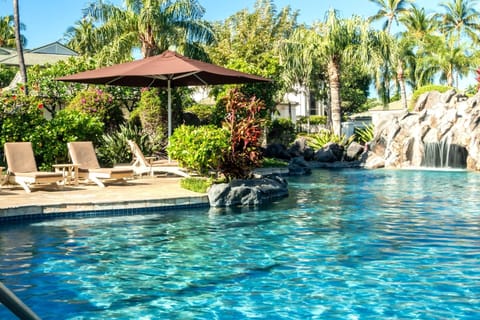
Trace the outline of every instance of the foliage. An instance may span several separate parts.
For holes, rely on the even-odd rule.
[[[128,124],[126,125],[120,125],[118,130],[110,133],[106,133],[101,136],[99,140],[99,146],[97,150],[97,157],[102,164],[106,166],[113,166],[119,163],[127,163],[131,162],[132,156],[127,140],[132,140],[136,141],[139,147],[146,152],[151,153],[151,143],[148,136],[144,133],[142,133],[140,128],[134,125]]]
[[[227,180],[236,179],[241,179],[249,177],[253,168],[260,166],[261,160],[260,148],[262,131],[263,120],[258,116],[260,112],[265,106],[263,102],[254,97],[248,99],[239,90],[231,90],[226,101],[226,106],[227,116],[222,126],[229,132],[230,138],[230,144],[228,148],[224,150],[220,164],[220,172],[224,175]]]
[[[59,163],[69,163],[67,147],[67,143],[73,141],[91,141],[95,144],[98,142],[104,128],[104,124],[98,117],[75,110],[64,109],[58,112],[55,117],[45,123],[45,125],[37,130],[35,135],[31,140],[38,157],[38,161],[39,167],[46,169],[50,169],[52,164]]]
[[[189,177],[187,178],[182,178],[180,181],[180,186],[185,189],[195,192],[202,193],[206,193],[211,185],[212,185],[213,181],[211,178],[199,177]]]
[[[318,150],[322,148],[329,143],[335,143],[344,146],[346,146],[352,142],[355,136],[348,138],[344,135],[340,136],[334,133],[329,130],[323,130],[318,133],[309,135],[306,137],[308,146],[316,150]]]
[[[355,137],[356,138],[354,139],[363,144],[367,143],[373,140],[374,136],[374,125],[375,124],[371,123],[368,125],[364,124],[364,128],[356,128],[354,133]]]
[[[156,88],[143,88],[141,91],[141,97],[137,107],[130,116],[131,121],[137,117],[145,134],[146,133],[154,143],[161,143],[165,136],[165,133],[167,121],[167,110],[166,105],[163,104],[159,95],[159,90]]]
[[[77,110],[88,114],[97,116],[102,121],[105,123],[107,131],[115,130],[124,120],[119,105],[115,103],[111,94],[99,88],[90,87],[90,88],[78,92],[77,94],[70,102],[67,106],[67,109]]]
[[[214,63],[223,66],[237,70],[262,76],[276,80],[271,83],[246,84],[241,86],[241,92],[246,96],[255,96],[265,102],[266,108],[262,112],[264,117],[269,117],[275,108],[276,101],[279,97],[282,84],[282,69],[278,57],[278,43],[287,38],[297,26],[297,19],[298,13],[287,7],[277,10],[272,0],[256,0],[253,12],[242,10],[229,17],[222,22],[214,25],[217,42],[207,50]],[[220,97],[226,96],[231,88],[227,88],[216,95]]]
[[[94,25],[84,25],[70,31],[69,36],[72,43],[83,47],[81,51],[88,51],[91,55],[92,51],[89,47],[90,41],[82,42],[77,40],[81,39],[90,38],[96,45],[95,59],[111,64],[125,61],[131,59],[133,49],[141,51],[143,58],[158,54],[172,46],[176,46],[179,52],[191,57],[196,58],[203,54],[202,45],[211,43],[214,38],[208,23],[202,20],[204,10],[197,0],[168,1],[158,0],[143,1],[139,0],[125,1],[124,6],[117,6],[100,0],[92,2],[84,11],[86,18]]]
[[[28,68],[28,85],[31,93],[42,98],[45,108],[53,115],[59,110],[63,108],[67,103],[81,91],[85,90],[88,86],[85,84],[70,82],[57,81],[56,78],[88,70],[101,66],[93,59],[83,56],[81,57],[72,57],[66,60],[63,60],[51,65],[33,65]],[[134,104],[138,101],[140,94],[138,89],[134,88],[115,86],[96,86],[100,89],[111,94],[114,98],[113,100],[115,104],[130,110],[130,106]]]
[[[311,125],[326,125],[327,121],[327,117],[325,116],[313,115],[308,118]],[[303,116],[301,117],[299,117],[297,121],[298,124],[307,124],[307,117]]]
[[[9,66],[4,65],[0,64],[0,88],[4,88],[8,86],[14,78],[16,73],[18,69],[17,67]]]
[[[428,85],[421,87],[414,91],[411,98],[411,102],[410,108],[413,109],[419,97],[423,94],[427,92],[433,91],[437,91],[441,93],[443,93],[449,90],[454,89],[452,87],[440,85]]]
[[[194,114],[199,120],[201,124],[205,124],[210,123],[214,113],[214,106],[205,104],[195,104],[185,109],[184,111],[187,112]]]
[[[170,139],[170,143],[167,149],[168,154],[172,159],[176,159],[182,167],[196,171],[202,175],[208,175],[210,171],[217,170],[222,160],[223,151],[228,149],[229,134],[227,130],[210,125],[197,127],[182,125],[175,129]]]
[[[262,167],[266,168],[269,167],[286,167],[288,166],[288,162],[279,159],[273,158],[263,158],[262,161]]]
[[[46,121],[43,115],[43,102],[36,97],[26,96],[21,90],[16,94],[12,94],[4,93],[0,95],[0,103],[1,107],[0,112],[0,142],[2,146],[5,142],[28,141],[32,141],[35,136],[37,131],[44,126]]]
[[[267,141],[270,145],[270,143],[278,143],[283,145],[288,146],[295,140],[296,133],[296,129],[294,123],[289,119],[283,118],[279,118],[272,121],[268,128]]]
[[[40,169],[49,169],[53,163],[63,163],[68,162],[67,148],[66,143],[70,141],[85,140],[91,140],[95,142],[103,131],[103,124],[97,117],[89,115],[73,110],[63,110],[57,113],[57,115],[48,122],[43,115],[43,103],[40,97],[20,95],[7,96],[3,95],[0,97],[2,108],[0,114],[0,142],[3,146],[5,142],[28,141],[32,142],[33,148],[35,153],[37,164]]]

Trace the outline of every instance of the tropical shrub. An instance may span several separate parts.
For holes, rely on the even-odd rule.
[[[214,106],[210,105],[202,104],[195,104],[183,110],[186,113],[191,113],[195,115],[198,119],[201,125],[202,124],[206,124],[211,123],[211,121],[214,111]]]
[[[271,167],[286,167],[288,166],[288,162],[279,159],[273,158],[263,158],[262,161],[262,167],[266,168]]]
[[[141,91],[141,97],[137,108],[130,114],[130,122],[134,123],[136,122],[140,124],[144,132],[149,136],[153,143],[161,145],[166,135],[167,112],[166,105],[163,105],[157,88],[143,88]]]
[[[69,163],[67,147],[67,143],[73,141],[91,141],[96,145],[103,132],[104,124],[98,117],[75,110],[65,109],[58,112],[55,117],[45,123],[44,127],[39,127],[35,134],[31,139],[37,158],[37,163],[41,169],[50,169],[52,164],[59,163]]]
[[[359,143],[365,144],[373,140],[374,136],[374,125],[375,124],[371,123],[368,125],[366,125],[362,128],[355,128],[354,132],[355,138]]]
[[[414,109],[416,103],[419,97],[423,94],[427,92],[433,91],[437,91],[441,93],[443,93],[449,90],[453,89],[453,88],[449,86],[439,85],[427,85],[419,88],[413,92],[410,103],[410,109]]]
[[[205,193],[207,192],[209,187],[212,185],[213,181],[211,178],[199,177],[190,177],[186,178],[182,178],[180,181],[180,186],[185,189],[195,192],[201,193]]]
[[[355,137],[352,135],[349,139],[344,135],[339,136],[335,134],[329,130],[323,130],[318,133],[306,136],[308,145],[315,150],[319,150],[329,143],[336,143],[340,145],[345,146],[351,143]]]
[[[310,124],[313,125],[326,125],[327,123],[327,116],[313,115],[309,117]],[[302,124],[306,124],[307,122],[307,117],[303,116],[297,120],[297,123]]]
[[[140,128],[134,125],[129,124],[127,125],[120,125],[119,130],[109,133],[105,133],[100,137],[99,146],[97,153],[100,162],[107,166],[113,166],[119,163],[130,163],[132,156],[127,140],[131,140],[135,141],[144,154],[151,154],[152,145],[147,134],[143,133]]]
[[[220,165],[224,151],[228,149],[229,145],[229,134],[227,130],[210,125],[197,127],[185,125],[181,125],[180,127],[176,128],[171,137],[169,145],[167,148],[168,155],[173,159],[177,160],[182,167],[196,171],[202,175],[208,175],[211,170],[216,171]]]
[[[268,128],[267,141],[269,143],[277,143],[282,144],[286,146],[290,145],[295,139],[296,135],[296,131],[294,123],[290,120],[285,118],[280,118],[272,121]]]
[[[2,146],[6,142],[29,141],[33,140],[39,128],[41,128],[45,125],[46,121],[43,115],[43,103],[39,98],[25,95],[20,89],[17,94],[0,94],[0,142]]]
[[[225,105],[227,114],[223,126],[229,134],[230,140],[228,149],[224,149],[219,169],[227,180],[248,178],[251,174],[251,169],[261,166],[261,155],[260,151],[263,120],[260,116],[260,112],[266,107],[263,102],[254,97],[248,99],[239,90],[231,90],[227,96]]]
[[[107,131],[111,131],[116,130],[123,121],[122,113],[118,104],[114,102],[112,95],[99,88],[88,88],[90,89],[79,91],[77,94],[70,102],[67,107],[67,109],[77,110],[97,117],[105,123]]]

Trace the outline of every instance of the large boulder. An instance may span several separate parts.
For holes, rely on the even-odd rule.
[[[284,160],[290,160],[290,155],[287,149],[283,144],[278,143],[268,144],[263,153],[264,157],[281,159]]]
[[[346,151],[346,155],[345,160],[350,161],[358,160],[361,154],[365,151],[365,147],[359,143],[354,141],[348,147]]]
[[[297,138],[288,150],[289,153],[292,158],[299,157],[303,157],[306,159],[305,160],[309,161],[313,160],[314,156],[314,150],[310,147],[309,147],[307,143],[307,139],[304,137]]]
[[[210,206],[215,207],[238,206],[252,206],[259,205],[270,202],[275,199],[288,196],[288,184],[286,180],[280,176],[270,176],[257,179],[234,180],[229,183],[213,184],[208,191],[208,195]]]
[[[336,143],[331,142],[326,145],[315,153],[314,160],[320,162],[332,162],[341,161],[343,157],[344,147]]]
[[[413,112],[403,114],[394,119],[377,123],[375,127],[375,136],[370,145],[370,150],[383,159],[385,167],[406,168],[423,166],[465,168],[473,170],[480,170],[480,94],[467,99],[464,94],[457,94],[453,89],[444,93],[434,92],[426,93],[420,97]],[[369,155],[368,167],[374,167],[381,166],[382,160]]]
[[[289,171],[289,175],[292,176],[306,175],[311,174],[311,170],[310,166],[306,160],[302,157],[295,157],[289,162],[288,167]]]

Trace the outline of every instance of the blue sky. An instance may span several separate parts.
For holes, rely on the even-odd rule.
[[[26,25],[25,35],[28,41],[27,48],[32,49],[61,39],[68,27],[72,25],[81,18],[82,10],[92,0],[19,0],[21,22]],[[315,21],[322,20],[327,10],[331,8],[338,9],[343,17],[348,17],[355,14],[367,17],[374,14],[379,9],[368,0],[274,0],[278,9],[288,6],[300,12],[299,21],[310,24]],[[252,0],[198,0],[206,10],[205,19],[210,20],[222,20],[240,10],[246,8],[251,11],[256,1]],[[0,0],[0,16],[4,16],[12,13],[12,0]],[[427,10],[437,9],[439,1],[425,0],[416,0],[417,5],[424,5]],[[122,0],[111,0],[112,3],[122,4]]]

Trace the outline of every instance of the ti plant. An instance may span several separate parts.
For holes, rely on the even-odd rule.
[[[227,180],[248,178],[251,174],[252,169],[261,166],[261,156],[260,151],[263,119],[260,117],[260,113],[265,107],[263,102],[254,97],[248,99],[239,90],[231,90],[227,96],[226,105],[226,111],[227,115],[222,126],[230,133],[230,146],[225,152],[219,168],[221,172]]]

